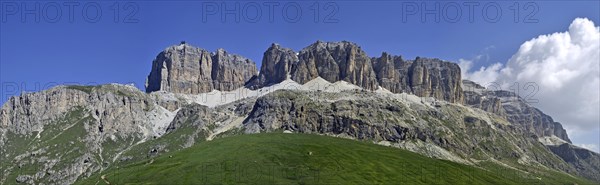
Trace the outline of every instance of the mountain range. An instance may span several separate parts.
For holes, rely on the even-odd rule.
[[[573,145],[562,125],[514,93],[508,91],[488,89],[474,82],[462,79],[460,67],[455,63],[435,58],[418,57],[407,59],[384,52],[378,57],[371,57],[356,44],[348,41],[334,42],[318,41],[298,51],[273,44],[265,51],[259,70],[251,59],[219,49],[213,52],[184,43],[166,48],[155,57],[145,83],[145,93],[130,85],[110,84],[95,86],[58,86],[39,92],[24,93],[10,98],[0,109],[0,184],[71,184],[92,182],[110,184],[111,177],[106,175],[133,165],[152,162],[224,138],[248,134],[270,133],[315,134],[361,141],[413,152],[430,158],[444,160],[486,171],[501,168],[530,183],[551,184],[600,183],[600,154]]]

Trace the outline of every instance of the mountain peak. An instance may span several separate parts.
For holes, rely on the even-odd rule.
[[[180,45],[172,46],[159,54],[153,62],[151,71],[146,80],[146,92],[165,91],[178,93],[195,94],[217,90],[229,91],[241,87],[251,78],[257,74],[256,64],[252,61],[239,55],[229,53],[221,48],[212,53],[208,52],[207,50],[192,46],[186,43],[181,43]]]
[[[302,49],[301,52],[303,51],[314,50],[325,50],[323,49],[332,50],[338,48],[350,48],[348,47],[360,48],[360,46],[355,43],[348,41],[343,40],[345,41],[330,42],[326,42],[319,40],[316,41],[316,42]]]
[[[272,43],[270,47],[271,48],[280,48],[280,44],[276,43]]]

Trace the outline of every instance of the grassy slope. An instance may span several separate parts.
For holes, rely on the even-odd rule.
[[[447,161],[428,158],[408,151],[362,142],[345,139],[324,136],[303,134],[281,134],[269,133],[226,137],[198,144],[190,148],[166,154],[152,160],[148,160],[122,167],[118,169],[113,169],[80,181],[81,184],[106,184],[99,176],[103,175],[111,184],[256,184],[413,184],[511,184],[536,183],[521,177],[516,173],[504,173],[492,172],[469,166]],[[549,183],[566,183],[553,181]]]

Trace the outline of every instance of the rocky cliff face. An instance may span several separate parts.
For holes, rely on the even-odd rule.
[[[293,80],[302,84],[319,77],[331,82],[343,80],[369,90],[375,90],[380,86],[396,93],[410,93],[425,97],[433,97],[455,103],[463,103],[463,94],[461,84],[460,68],[456,64],[436,59],[418,58],[413,61],[405,61],[399,56],[393,56],[384,52],[381,57],[370,58],[357,44],[345,41],[339,42],[324,42],[318,41],[300,51],[298,57],[290,48],[284,48],[274,43],[264,54],[260,75],[249,82],[247,86],[254,89],[283,81],[289,76]]]
[[[423,97],[433,97],[437,99],[444,100],[455,103],[462,103],[464,97],[461,82],[460,69],[457,64],[436,59],[421,58],[419,57],[412,61],[405,61],[399,56],[392,56],[384,52],[381,57],[372,59],[374,68],[377,75],[377,80],[381,86],[395,93],[411,93]]]
[[[254,76],[258,74],[255,63],[250,60],[238,55],[228,54],[224,49],[219,49],[215,53],[211,53],[203,49],[194,47],[183,43],[177,46],[173,46],[160,53],[153,62],[151,71],[146,81],[146,92],[163,91],[178,93],[195,94],[209,92],[215,90],[229,91],[241,87]]]
[[[567,142],[571,143],[565,130],[560,123],[556,122],[549,116],[538,109],[528,104],[525,100],[511,92],[501,90],[495,91],[491,91],[471,81],[466,80],[462,81],[465,86],[466,104],[478,108],[491,112],[504,117],[510,122],[521,125],[527,130],[539,137],[546,137],[555,136]]]
[[[70,184],[79,178],[86,177],[112,165],[120,156],[119,152],[147,139],[162,135],[171,119],[169,115],[174,114],[159,105],[162,101],[140,91],[133,86],[115,85],[104,85],[100,86],[60,86],[45,91],[33,93],[27,93],[17,97],[12,97],[5,103],[0,111],[0,182],[18,182],[32,184],[47,182],[51,184]],[[30,146],[26,143],[35,143]]]
[[[213,56],[212,75],[213,85],[214,89],[224,91],[229,91],[234,90],[245,85],[245,83],[253,77],[257,75],[257,71],[256,64],[250,60],[241,56],[229,54],[223,49],[218,49],[216,53]]]
[[[465,104],[480,109],[497,114],[512,123],[525,132],[533,134],[539,141],[557,139],[558,141],[547,143],[543,142],[554,154],[558,156],[569,165],[572,173],[600,182],[599,168],[600,158],[600,154],[595,153],[572,145],[566,131],[560,123],[556,122],[550,117],[528,103],[523,99],[512,92],[501,90],[491,91],[474,82],[467,80],[463,80],[463,84],[465,91]]]
[[[297,65],[293,66],[291,75],[291,79],[301,84],[303,84],[320,76],[324,79],[333,83],[341,80],[346,81],[369,90],[376,90],[378,86],[374,71],[371,65],[370,59],[362,49],[357,45],[353,43],[345,41],[339,42],[323,42],[319,41],[300,51],[298,57],[299,61]]]
[[[42,92],[22,94],[22,96],[12,97],[6,102],[0,112],[0,120],[2,120],[2,127],[17,134],[26,135],[35,132],[43,132],[46,125],[50,124],[49,121],[56,119],[75,108],[79,107],[86,110],[91,114],[88,115],[97,120],[95,128],[90,128],[98,133],[113,134],[128,134],[131,132],[138,132],[134,125],[138,123],[141,119],[146,118],[146,112],[154,109],[156,105],[155,101],[145,94],[140,92],[134,86],[114,85],[105,85],[101,86],[61,86]]]
[[[560,157],[578,171],[579,175],[598,181],[600,181],[600,154],[592,152],[586,149],[580,148],[567,143],[560,145],[554,145],[548,146],[554,153]]]
[[[414,94],[418,96],[427,97],[433,97],[437,99],[440,99],[455,103],[463,103],[463,92],[461,86],[461,75],[459,66],[455,63],[447,62],[436,59],[421,58],[417,57],[412,63],[408,70],[409,83]]]
[[[254,89],[274,84],[281,82],[285,80],[291,75],[292,67],[298,64],[298,58],[296,54],[293,50],[288,48],[284,48],[277,44],[272,44],[264,53],[260,73],[257,78],[250,80],[247,86],[252,89]]]
[[[496,97],[494,92],[486,90],[484,87],[474,82],[467,80],[463,80],[462,82],[465,98],[465,104],[470,106],[494,113],[500,116],[506,116],[502,103],[500,98]]]
[[[543,113],[543,112],[527,103],[527,102],[520,97],[516,96],[514,93],[506,91],[495,91],[495,96],[499,98],[502,102],[502,106],[506,112],[507,118],[511,122],[523,125],[526,129],[535,134],[539,137],[550,136],[556,136],[567,142],[571,143],[565,130],[560,123],[556,122],[549,116]]]
[[[412,93],[412,89],[409,83],[408,69],[409,69],[412,63],[403,60],[401,56],[393,56],[385,52],[383,52],[380,58],[375,57],[371,59],[376,75],[378,82],[381,87],[385,88],[394,93]]]

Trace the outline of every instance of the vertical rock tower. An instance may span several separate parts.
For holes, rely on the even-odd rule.
[[[184,42],[179,45],[170,47],[159,53],[153,62],[151,71],[146,80],[146,92],[163,91],[178,93],[195,94],[207,92],[214,90],[230,91],[243,86],[249,80],[257,74],[256,64],[251,60],[238,55],[227,53],[224,49],[219,49],[215,52],[211,53],[203,49],[192,46]]]

